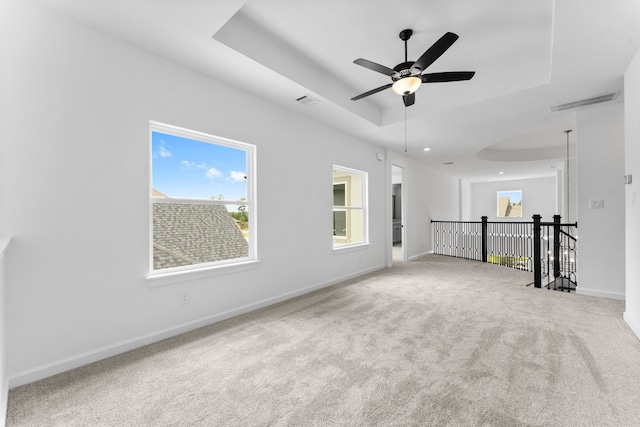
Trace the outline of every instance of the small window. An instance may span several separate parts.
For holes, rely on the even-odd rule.
[[[151,252],[150,269],[151,273],[180,271],[212,266],[219,266],[254,260],[256,256],[254,166],[255,146],[177,127],[152,122],[150,126],[151,154],[151,176],[150,199],[152,224],[151,229]]]
[[[367,173],[334,165],[333,172],[333,247],[336,249],[368,243],[367,196]]]
[[[497,217],[522,217],[522,190],[511,190],[509,191],[497,191]]]

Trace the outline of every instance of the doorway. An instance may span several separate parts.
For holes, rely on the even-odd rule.
[[[392,191],[392,240],[392,262],[402,262],[406,260],[405,256],[404,215],[403,209],[404,203],[403,178],[404,180],[404,168],[396,165],[392,164],[391,169],[392,183],[391,181]]]

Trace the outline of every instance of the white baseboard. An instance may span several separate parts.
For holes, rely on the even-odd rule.
[[[326,287],[385,268],[384,264],[336,278],[304,288],[243,306],[210,316],[162,330],[85,352],[14,374],[9,379],[6,390],[33,382],[110,357],[187,332],[218,322],[276,304]]]
[[[412,261],[418,258],[433,252],[434,251],[426,251],[409,257],[409,261]]]
[[[8,403],[8,399],[9,383],[8,379],[3,379],[2,381],[0,393],[0,426],[5,427],[6,423],[6,418]]]
[[[579,286],[576,289],[576,293],[579,295],[592,296],[606,298],[621,300],[625,300],[625,294],[623,293],[612,292],[597,290],[589,289],[585,289]]]
[[[630,328],[638,338],[639,340],[640,338],[640,320],[636,318],[633,318],[626,310],[623,315],[623,318]]]

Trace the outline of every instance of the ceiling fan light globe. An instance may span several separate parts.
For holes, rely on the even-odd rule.
[[[394,82],[392,86],[392,90],[399,95],[408,95],[415,92],[418,89],[422,82],[421,78],[413,76],[408,76]]]

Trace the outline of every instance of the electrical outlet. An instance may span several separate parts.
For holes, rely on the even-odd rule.
[[[190,301],[190,297],[188,292],[185,292],[181,294],[180,299],[180,303],[183,304],[188,304]]]
[[[600,209],[604,208],[604,201],[602,200],[590,200],[589,203],[589,208],[592,209]]]

